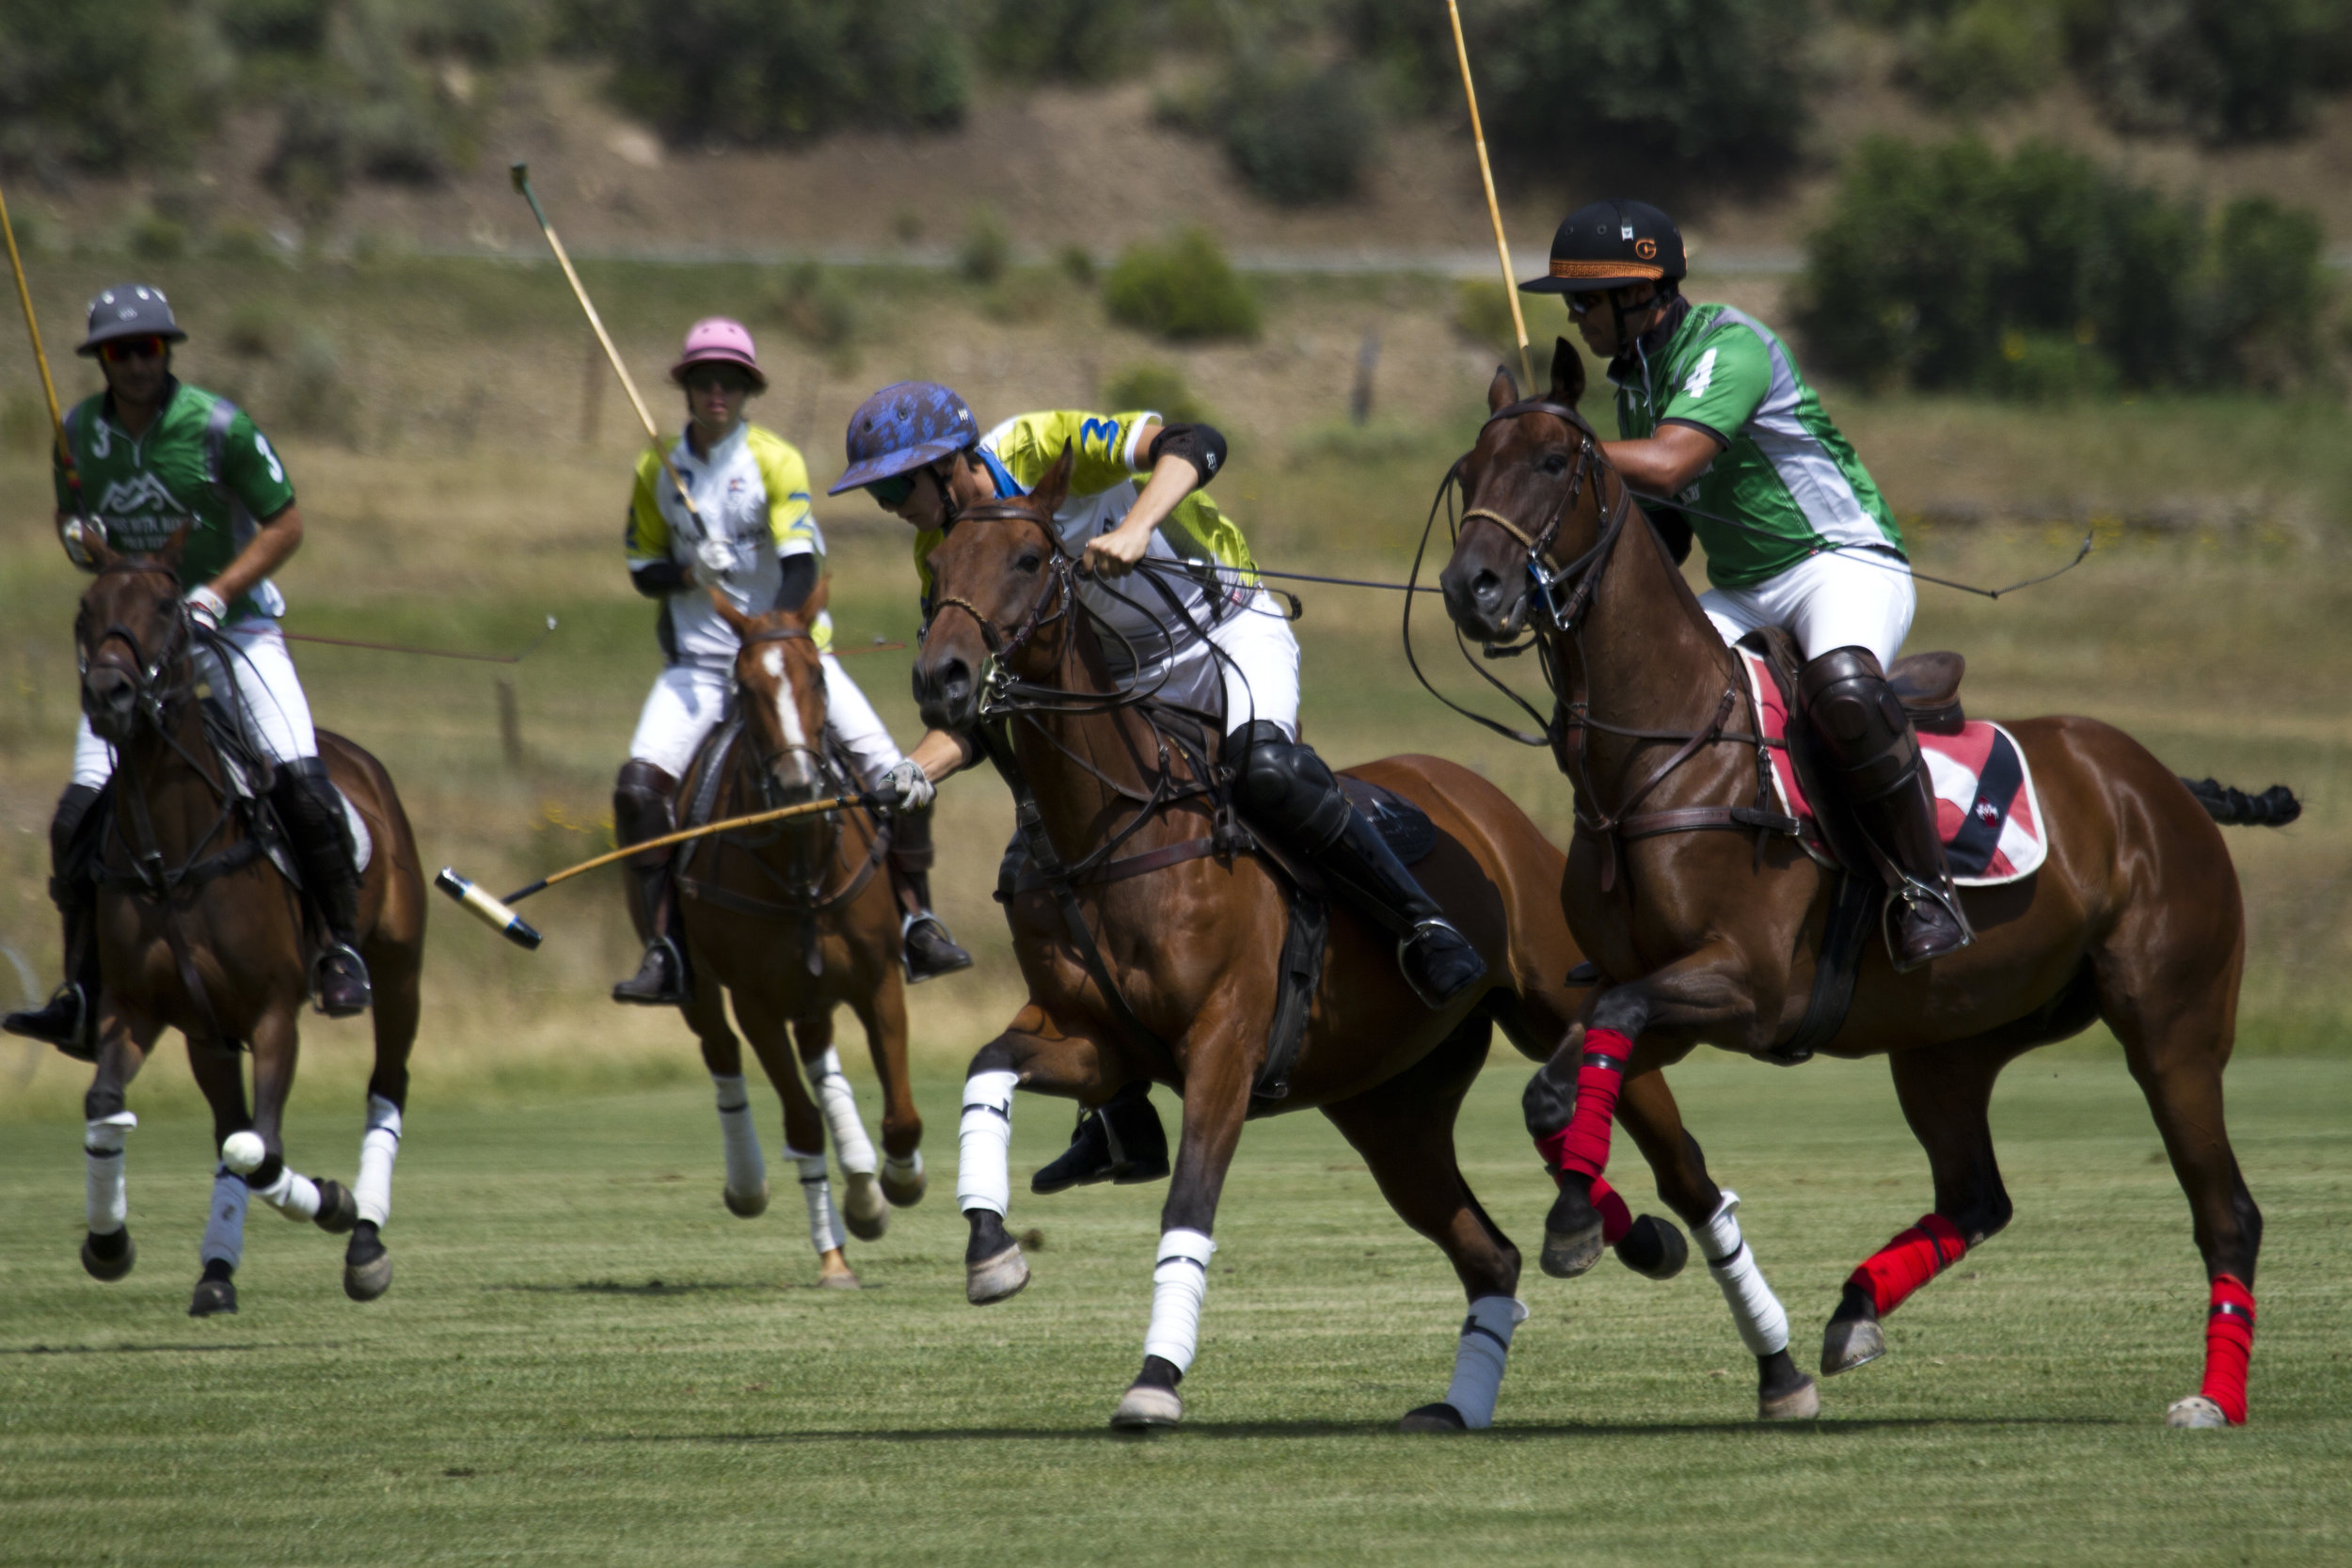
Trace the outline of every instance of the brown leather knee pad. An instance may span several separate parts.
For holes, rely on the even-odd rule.
[[[651,762],[632,757],[623,766],[616,779],[613,796],[615,836],[623,846],[660,836],[675,830],[673,804],[679,781]],[[628,863],[636,869],[654,869],[667,864],[672,851],[666,847],[631,857]]]
[[[1848,800],[1857,805],[1890,795],[1910,782],[1924,765],[1918,743],[1898,699],[1872,653],[1857,646],[1834,649],[1808,661],[1798,674],[1800,709],[1824,762],[1835,769]]]
[[[933,808],[926,807],[918,811],[901,811],[894,815],[889,860],[894,870],[910,877],[927,874],[935,864],[936,852],[932,831]]]

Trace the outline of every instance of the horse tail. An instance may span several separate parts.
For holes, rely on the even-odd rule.
[[[2288,786],[2277,784],[2258,795],[2250,795],[2211,778],[2193,782],[2183,778],[2183,782],[2216,822],[2224,825],[2243,825],[2282,827],[2299,818],[2303,805]]]

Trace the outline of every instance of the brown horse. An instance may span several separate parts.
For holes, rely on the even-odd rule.
[[[1534,626],[1558,692],[1550,739],[1577,792],[1577,831],[1562,892],[1570,926],[1605,977],[1581,1036],[1566,1042],[1529,1086],[1529,1127],[1567,1173],[1547,1228],[1547,1271],[1578,1273],[1596,1250],[1585,1182],[1606,1161],[1610,1096],[1705,1043],[1756,1053],[1793,1037],[1805,1015],[1836,880],[1795,842],[1729,819],[1757,796],[1759,752],[1742,714],[1743,673],[1573,406],[1584,388],[1581,358],[1562,343],[1549,398],[1521,404],[1505,373],[1490,388],[1491,418],[1457,471],[1467,506],[1454,553],[1440,578],[1449,610],[1464,633],[1489,644]],[[2010,1219],[1986,1109],[1999,1069],[2020,1053],[2105,1020],[2122,1043],[2187,1198],[2212,1288],[2205,1387],[2168,1412],[2169,1425],[2241,1421],[2260,1221],[2223,1127],[2221,1074],[2231,1053],[2245,938],[2240,892],[2229,854],[2207,807],[2131,736],[2090,719],[2058,717],[2010,724],[2040,785],[2050,842],[2047,862],[2027,880],[1963,892],[1975,944],[1904,975],[1876,942],[1865,956],[1845,1023],[1822,1049],[1847,1058],[1886,1052],[1904,1115],[1930,1155],[1935,1209],[1856,1271],[1825,1334],[1823,1373],[1841,1372],[1884,1353],[1879,1317]]]
[[[906,1058],[908,1036],[898,905],[883,869],[887,834],[866,812],[829,813],[692,842],[675,867],[696,984],[685,1011],[716,1085],[728,1171],[723,1201],[739,1217],[761,1213],[769,1198],[762,1156],[743,1092],[740,1044],[727,1023],[722,988],[784,1104],[786,1157],[796,1163],[823,1286],[856,1289],[834,1221],[824,1150],[828,1125],[848,1182],[842,1217],[862,1241],[883,1235],[891,1205],[911,1206],[924,1196],[920,1118],[913,1101]],[[824,583],[799,610],[747,617],[715,591],[711,600],[739,636],[735,720],[713,733],[680,783],[680,800],[697,803],[697,819],[717,819],[856,790],[845,758],[826,746],[826,682],[812,627],[828,596]],[[833,1012],[845,1004],[860,1018],[885,1097],[881,1169],[833,1044]]]
[[[1112,1417],[1118,1427],[1166,1426],[1182,1417],[1175,1386],[1192,1360],[1220,1188],[1248,1117],[1319,1107],[1355,1148],[1398,1214],[1447,1254],[1471,1304],[1447,1400],[1406,1416],[1410,1431],[1486,1426],[1517,1320],[1519,1255],[1479,1205],[1456,1167],[1453,1125],[1497,1024],[1530,1059],[1544,1060],[1581,1009],[1582,990],[1565,978],[1580,960],[1555,895],[1564,859],[1502,793],[1466,769],[1434,757],[1396,756],[1349,771],[1419,806],[1438,831],[1414,871],[1486,959],[1492,988],[1432,1011],[1400,976],[1391,937],[1343,911],[1334,916],[1295,1056],[1269,1075],[1270,1024],[1277,1011],[1286,925],[1285,884],[1262,853],[1227,853],[1200,725],[1120,689],[1076,596],[1077,562],[1059,551],[1050,521],[1069,481],[1067,453],[1028,498],[963,512],[930,558],[937,610],[914,677],[927,723],[986,739],[1014,789],[1033,868],[1016,879],[1009,911],[1029,1004],[972,1062],[964,1093],[958,1201],[968,1221],[967,1297],[977,1305],[1005,1299],[1027,1283],[1028,1266],[1005,1225],[1012,1088],[1102,1103],[1133,1081],[1170,1084],[1184,1095],[1183,1129],[1163,1225],[1143,1369]],[[1812,1416],[1819,1398],[1786,1353],[1785,1319],[1739,1241],[1732,1196],[1716,1188],[1664,1085],[1655,1075],[1627,1100],[1628,1124],[1658,1172],[1661,1194],[1701,1233],[1758,1366],[1762,1415]],[[1646,1217],[1618,1243],[1621,1258],[1653,1277],[1667,1277],[1688,1254],[1678,1232]],[[993,729],[1010,712],[1009,739]]]
[[[153,558],[105,552],[75,621],[84,708],[95,732],[116,749],[110,820],[97,856],[100,986],[96,1075],[87,1097],[89,1216],[82,1260],[97,1279],[121,1279],[136,1259],[125,1220],[123,1136],[135,1123],[125,1093],[166,1026],[181,1029],[222,1151],[192,1315],[236,1310],[234,1281],[248,1194],[331,1232],[350,1232],[342,1284],[353,1300],[374,1300],[390,1285],[391,1258],[382,1240],[416,1029],[425,900],[415,840],[395,789],[378,760],[346,739],[319,730],[320,754],[373,844],[359,895],[359,947],[373,979],[373,1064],[356,1188],[300,1176],[285,1163],[279,1126],[297,1062],[299,1012],[309,991],[310,939],[299,894],[273,862],[255,797],[269,790],[268,763],[232,757],[206,731],[199,683],[230,684],[215,655],[206,654],[178,592],[178,542]],[[249,1110],[239,1047],[253,1056],[253,1098]]]

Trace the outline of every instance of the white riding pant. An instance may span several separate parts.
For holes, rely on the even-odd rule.
[[[1226,730],[1229,734],[1255,719],[1278,724],[1287,739],[1295,740],[1298,734],[1300,651],[1280,601],[1262,589],[1209,630],[1209,640],[1224,657],[1217,660],[1224,688]]]
[[[629,752],[631,758],[651,762],[675,778],[682,778],[705,736],[723,720],[734,690],[733,671],[683,663],[667,667],[657,679],[644,705]],[[869,703],[834,657],[827,652],[820,659],[826,681],[828,736],[850,754],[861,786],[871,791],[903,755]]]
[[[217,692],[233,688],[238,697],[248,742],[272,762],[280,764],[317,756],[318,749],[312,717],[279,626],[272,619],[255,617],[221,628],[232,650],[226,661],[201,643],[196,657],[199,676]],[[113,747],[96,736],[86,715],[77,725],[72,782],[93,789],[103,786],[117,763]]]
[[[1915,610],[1915,588],[1906,562],[1890,550],[1856,549],[1818,553],[1758,585],[1738,589],[1713,588],[1699,595],[1699,605],[1728,643],[1760,626],[1774,626],[1790,632],[1807,660],[1841,647],[1857,646],[1870,650],[1883,668],[1893,663],[1910,629]]]

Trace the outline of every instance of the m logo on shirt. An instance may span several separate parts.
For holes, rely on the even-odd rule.
[[[1693,367],[1683,388],[1685,395],[1692,397],[1703,396],[1711,383],[1712,373],[1716,364],[1718,349],[1709,347]]]
[[[159,512],[176,515],[183,510],[167,486],[152,473],[141,472],[130,481],[111,481],[98,501],[97,510],[103,515],[126,518],[135,514]]]

